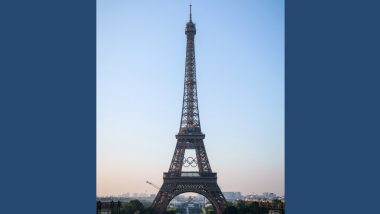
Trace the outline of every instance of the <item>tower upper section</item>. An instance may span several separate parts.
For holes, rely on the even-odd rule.
[[[180,127],[179,134],[185,134],[190,133],[201,134],[201,129],[199,115],[198,105],[197,90],[196,77],[195,54],[195,50],[194,39],[196,32],[195,24],[192,21],[191,4],[190,7],[190,21],[186,24],[185,33],[187,36],[186,54],[185,75],[184,88],[183,103],[181,121]]]

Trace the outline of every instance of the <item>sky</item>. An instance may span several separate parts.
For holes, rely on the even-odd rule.
[[[192,14],[197,30],[195,38],[195,46],[198,98],[202,131],[206,136],[204,142],[212,170],[217,173],[219,186],[223,192],[236,191],[246,194],[269,192],[284,195],[284,8],[284,0],[210,0],[206,1],[192,0]],[[97,196],[117,195],[127,193],[140,193],[155,194],[158,190],[144,182],[149,181],[159,186],[163,183],[163,173],[168,171],[176,143],[175,135],[179,129],[182,104],[186,46],[185,24],[189,19],[189,1],[171,0],[164,1],[150,0],[129,1],[123,0],[97,0]]]

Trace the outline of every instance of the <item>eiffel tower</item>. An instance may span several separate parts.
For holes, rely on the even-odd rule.
[[[213,206],[216,214],[221,214],[226,207],[226,201],[217,183],[217,173],[212,172],[205,148],[203,140],[205,136],[201,131],[198,106],[196,75],[195,58],[194,39],[196,32],[195,24],[192,22],[191,5],[190,6],[190,20],[186,25],[185,32],[187,38],[185,76],[184,87],[183,103],[181,120],[179,132],[176,136],[177,142],[173,157],[168,172],[164,173],[163,177],[164,181],[159,191],[152,204],[155,213],[161,213],[165,212],[168,205],[173,198],[180,194],[188,192],[194,192],[202,195],[208,199]],[[192,149],[196,157],[185,157],[185,151]],[[198,171],[185,171],[182,167],[197,167]]]

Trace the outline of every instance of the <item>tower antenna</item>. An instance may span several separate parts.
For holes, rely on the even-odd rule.
[[[192,14],[191,9],[192,7],[191,2],[189,6],[190,6],[190,22],[192,22]]]

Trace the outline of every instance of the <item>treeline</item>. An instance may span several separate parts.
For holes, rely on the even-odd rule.
[[[132,200],[128,202],[123,202],[121,207],[119,209],[116,207],[114,207],[111,211],[112,214],[152,214],[154,213],[151,207],[150,208],[150,203],[142,203],[141,201],[137,200]],[[168,211],[165,213],[171,214],[175,214],[175,212],[173,211]]]
[[[239,201],[232,203],[233,202],[228,202],[228,206],[227,207],[223,212],[223,214],[268,214],[271,209],[271,208],[266,207],[261,204],[261,206],[259,202],[254,202]],[[205,211],[206,214],[214,214],[213,208],[206,208]],[[274,203],[279,206],[284,207],[284,204],[280,201],[275,201]],[[285,213],[283,209],[280,209],[280,213],[283,214]]]
[[[272,208],[265,207],[259,204],[261,203],[257,202],[250,202],[242,201],[238,201],[233,204],[232,203],[228,203],[228,207],[225,209],[223,213],[226,214],[268,214],[269,212]],[[278,207],[284,207],[284,204],[280,201],[274,201],[274,204]],[[283,209],[280,209],[281,212],[279,213],[283,214],[285,213]]]
[[[269,207],[264,207],[258,202],[251,202],[239,201],[234,203],[228,203],[228,207],[224,210],[223,214],[268,214],[270,209]],[[143,203],[138,200],[130,200],[132,201],[122,203],[122,205],[120,208],[114,207],[111,213],[114,214],[155,214],[150,206],[150,203]],[[204,210],[206,214],[211,214],[215,213],[212,208],[207,208]],[[164,213],[169,214],[175,214],[177,210],[173,209],[169,209]],[[281,210],[281,214],[284,214],[284,210]],[[282,203],[281,201],[276,203]],[[282,206],[283,208],[283,203]]]

